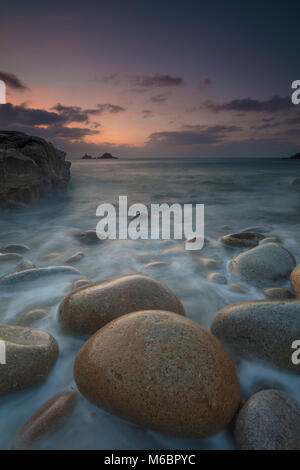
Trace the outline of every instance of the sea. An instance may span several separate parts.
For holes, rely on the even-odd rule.
[[[157,268],[147,273],[169,286],[183,303],[187,316],[207,329],[218,310],[228,305],[244,301],[265,299],[262,289],[249,285],[247,294],[233,293],[227,287],[232,283],[229,262],[242,248],[227,248],[218,241],[219,236],[244,230],[260,232],[268,236],[279,237],[300,264],[300,190],[288,183],[295,177],[300,177],[300,161],[274,159],[270,158],[149,159],[90,161],[72,161],[71,178],[68,191],[56,193],[28,207],[0,213],[0,247],[9,243],[20,243],[30,246],[30,251],[24,256],[39,267],[65,265],[66,259],[81,250],[86,255],[76,266],[83,279],[99,281],[128,274],[144,272],[144,266],[151,262],[162,261],[169,264],[163,269]],[[1,325],[16,325],[24,312],[34,308],[46,308],[48,315],[34,323],[34,327],[48,331],[56,338],[60,351],[57,363],[45,382],[38,386],[0,398],[0,449],[12,449],[17,432],[42,404],[56,394],[74,387],[73,364],[77,352],[83,344],[83,339],[63,333],[57,320],[58,305],[71,290],[71,281],[58,276],[47,283],[22,292],[8,291],[2,295],[0,306]],[[139,203],[148,207],[152,204],[204,204],[204,234],[207,242],[201,250],[186,250],[184,240],[104,240],[88,245],[82,244],[76,235],[80,231],[95,230],[100,218],[96,214],[98,205],[106,203],[118,206],[119,196],[128,196],[128,205]],[[197,440],[181,439],[162,435],[119,419],[95,407],[82,397],[67,425],[61,430],[36,447],[44,449],[103,449],[107,450],[126,449],[235,449],[230,429],[209,438]],[[246,399],[263,388],[278,388],[287,392],[300,403],[300,377],[256,362],[235,358],[240,380],[242,399]],[[207,280],[207,274],[212,271],[226,275],[227,284],[216,284]],[[0,266],[0,276],[14,270],[13,266]],[[271,284],[291,289],[289,280]],[[213,268],[202,259],[214,259],[215,264]]]

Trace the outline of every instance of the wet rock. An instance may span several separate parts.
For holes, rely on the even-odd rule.
[[[155,272],[160,271],[168,269],[170,267],[169,263],[160,261],[155,261],[157,262],[151,262],[144,265],[141,269],[142,272],[146,272],[146,274],[153,273],[157,273]]]
[[[265,362],[277,367],[289,370],[297,374],[300,374],[300,367],[293,364],[291,359],[293,351],[292,344],[295,340],[300,338],[300,302],[290,300],[288,301],[267,301],[245,302],[229,306],[219,311],[214,318],[211,325],[211,331],[217,337],[236,354],[247,359],[258,360]]]
[[[266,237],[260,233],[254,232],[239,232],[241,233],[236,233],[222,236],[218,238],[218,241],[228,246],[235,247],[252,247],[257,246],[262,239]]]
[[[28,311],[23,314],[22,315],[18,322],[18,325],[23,326],[29,326],[33,324],[35,322],[47,316],[47,311],[43,309],[33,309]]]
[[[65,263],[68,264],[75,264],[79,262],[84,258],[85,254],[82,252],[77,252],[69,258],[67,259]]]
[[[252,396],[241,409],[238,414],[235,425],[234,434],[236,443],[239,449],[246,450],[300,450],[300,442],[299,438],[300,432],[300,409],[296,401],[281,391],[269,389],[260,391]]]
[[[75,234],[75,237],[82,243],[87,244],[91,244],[103,241],[99,239],[95,230],[89,230],[87,231],[80,232]]]
[[[300,295],[300,264],[298,264],[293,270],[290,276],[290,282],[293,289],[296,295]]]
[[[17,262],[23,259],[22,255],[15,253],[3,253],[5,254],[0,253],[0,265],[5,264],[9,262]]]
[[[231,262],[232,275],[254,284],[259,284],[262,282],[270,280],[275,281],[288,277],[296,264],[293,256],[287,250],[277,243],[269,243],[264,245],[260,245],[252,249],[237,255]]]
[[[21,204],[26,204],[39,198],[40,195],[57,188],[61,189],[66,187],[70,178],[70,169],[71,163],[65,161],[66,153],[56,149],[53,145],[41,138],[29,136],[21,132],[7,131],[0,131],[0,201],[1,205],[15,206]]]
[[[214,259],[213,258],[199,257],[198,260],[199,266],[205,269],[213,269],[217,267],[218,265],[217,261]]]
[[[249,292],[249,289],[247,287],[240,284],[232,284],[227,288],[232,292],[241,294],[245,294]]]
[[[16,267],[16,271],[23,271],[23,270],[36,268],[32,261],[28,260],[22,260]]]
[[[182,304],[172,291],[159,281],[147,276],[141,275],[129,275],[107,281],[101,282],[100,284],[70,293],[62,302],[59,308],[58,317],[61,324],[68,331],[81,334],[92,334],[109,322],[123,315],[140,310],[160,309],[167,310],[184,315],[185,314]]]
[[[58,267],[54,267],[40,268],[29,269],[24,271],[12,273],[5,275],[0,278],[0,289],[11,288],[17,288],[19,289],[28,287],[28,282],[32,288],[32,283],[55,278],[59,277],[80,277],[80,272],[76,269],[72,267],[66,267],[62,266]]]
[[[261,245],[269,243],[282,243],[282,241],[277,237],[267,237],[265,238],[258,243]]]
[[[93,286],[94,284],[95,283],[89,280],[85,280],[81,279],[72,283],[71,287],[73,291],[74,290],[81,289],[81,288]]]
[[[222,273],[216,272],[212,272],[208,274],[207,279],[208,281],[213,282],[219,284],[226,284],[227,282],[226,278]]]
[[[39,260],[44,261],[46,261],[57,258],[61,255],[59,252],[54,252],[45,254],[39,256]]]
[[[25,245],[15,244],[10,244],[0,248],[0,252],[5,253],[17,253],[21,255],[25,254],[26,252],[30,251],[30,249],[29,247]]]
[[[143,427],[164,433],[181,437],[196,438],[208,436],[218,432],[227,426],[233,417],[239,405],[240,399],[239,384],[234,364],[229,354],[220,342],[208,332],[189,319],[171,312],[157,311],[143,311],[123,316],[105,326],[89,339],[81,349],[76,359],[74,370],[76,382],[80,392],[95,405],[109,412]]]
[[[58,354],[58,347],[54,338],[46,332],[41,330],[17,326],[0,326],[0,340],[4,341],[6,346],[6,364],[0,364],[0,396],[30,387],[44,381],[55,364]]]
[[[37,411],[19,432],[16,441],[16,448],[27,448],[32,446],[42,439],[51,436],[64,426],[74,411],[77,401],[77,395],[75,391],[66,391],[55,396],[49,400],[40,408]]]
[[[271,300],[278,300],[291,299],[295,297],[291,292],[284,288],[274,287],[270,287],[272,288],[266,288],[262,291],[265,296]]]

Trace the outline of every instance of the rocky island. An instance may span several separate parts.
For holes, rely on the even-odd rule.
[[[118,159],[118,157],[113,156],[109,153],[104,153],[103,155],[97,158],[98,160],[101,159]]]
[[[286,160],[286,159],[293,160],[300,160],[300,152],[297,153],[289,157],[284,157],[281,159]]]
[[[0,131],[0,206],[14,206],[23,205],[37,200],[40,196],[48,193],[56,189],[63,189],[67,187],[70,177],[70,170],[71,162],[65,161],[66,153],[56,148],[50,143],[39,137],[31,136],[21,132],[9,131]]]

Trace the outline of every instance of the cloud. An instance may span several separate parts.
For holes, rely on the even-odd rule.
[[[15,106],[10,103],[0,105],[0,126],[7,126],[22,125],[31,126],[50,125],[61,124],[65,122],[65,118],[61,115],[56,113],[40,109],[27,108],[25,105],[21,105]]]
[[[96,114],[97,114],[98,110],[84,110],[80,107],[76,106],[65,106],[59,103],[57,105],[52,108],[52,110],[55,110],[62,117],[65,122],[83,122],[87,123],[89,120],[89,115]],[[96,111],[96,113],[93,112]]]
[[[118,74],[116,73],[112,73],[108,75],[103,77],[102,80],[104,83],[108,83],[113,81],[117,78]]]
[[[143,118],[148,118],[153,116],[153,111],[151,110],[146,109],[144,110],[143,111]]]
[[[175,87],[180,86],[184,84],[183,78],[179,77],[175,77],[168,74],[162,75],[164,74],[157,74],[153,75],[137,75],[129,78],[130,84],[135,88],[131,91],[135,91],[142,92],[151,89],[166,87]]]
[[[157,104],[165,102],[168,99],[169,95],[170,94],[164,93],[160,93],[162,94],[157,94],[148,99],[149,102]]]
[[[102,114],[106,113],[115,114],[122,112],[126,110],[125,108],[119,105],[115,105],[108,103],[104,104],[97,104],[98,114]]]
[[[228,133],[236,132],[241,130],[241,128],[236,126],[229,126],[221,125],[211,126],[187,125],[183,127],[187,130],[156,132],[149,135],[148,144],[153,145],[173,145],[177,146],[217,144],[223,142],[226,138]]]
[[[4,81],[6,84],[8,86],[13,89],[21,91],[24,91],[28,89],[28,87],[15,75],[14,74],[2,71],[0,71],[0,80]]]
[[[233,111],[246,113],[251,112],[255,112],[262,113],[260,112],[273,113],[280,112],[290,110],[293,106],[290,97],[281,97],[276,95],[266,100],[259,100],[250,98],[238,99],[233,100],[221,103],[213,103],[212,101],[208,101],[204,102],[202,106],[198,109],[204,108],[213,112],[228,111]]]

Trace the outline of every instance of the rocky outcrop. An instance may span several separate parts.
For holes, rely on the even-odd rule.
[[[68,184],[70,177],[70,169],[71,163],[65,160],[66,153],[57,149],[50,143],[41,138],[30,136],[20,132],[8,131],[0,131],[0,206],[23,205],[38,199],[40,195],[49,193],[52,189],[64,189]]]

